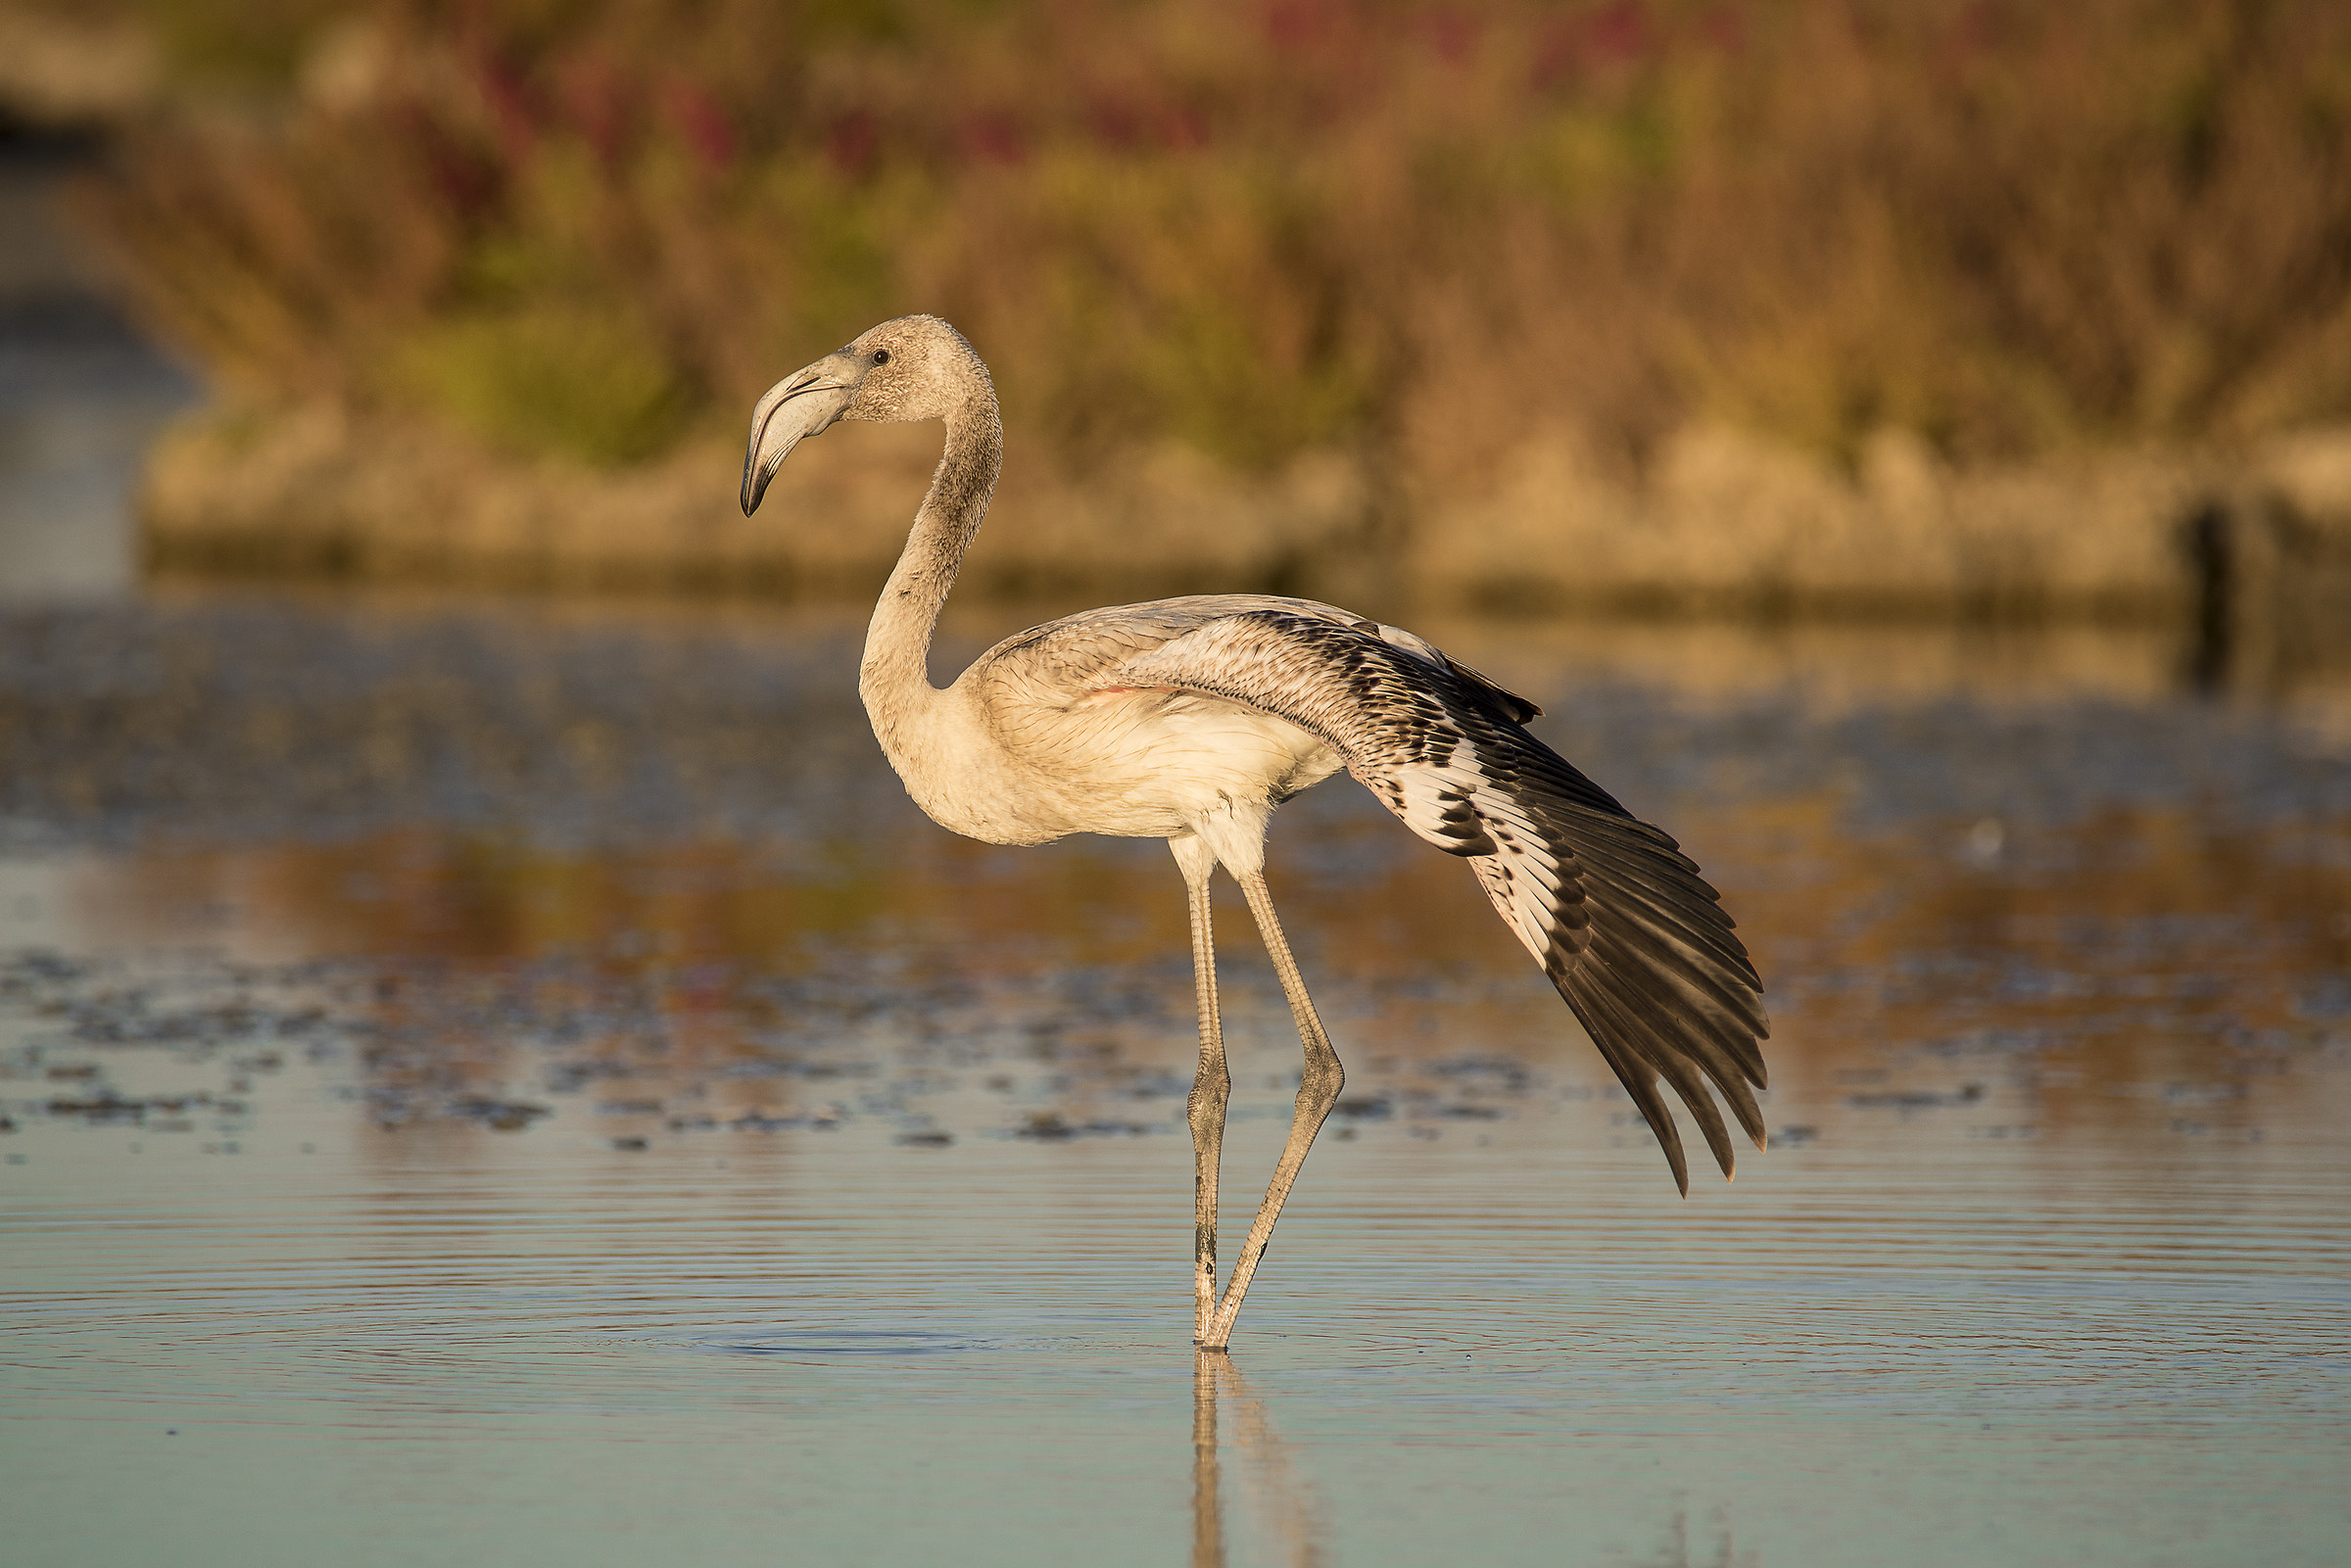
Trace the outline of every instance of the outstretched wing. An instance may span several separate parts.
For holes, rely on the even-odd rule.
[[[1715,893],[1669,835],[1638,819],[1520,726],[1532,707],[1409,634],[1270,608],[1217,618],[1123,663],[1121,679],[1207,692],[1271,712],[1316,734],[1347,760],[1348,769],[1416,834],[1469,862],[1498,912],[1539,962],[1652,1126],[1685,1194],[1689,1178],[1679,1133],[1657,1086],[1662,1078],[1691,1110],[1726,1176],[1735,1165],[1731,1143],[1708,1079],[1759,1148],[1765,1133],[1751,1089],[1767,1082],[1758,1041],[1769,1034],[1759,979]]]

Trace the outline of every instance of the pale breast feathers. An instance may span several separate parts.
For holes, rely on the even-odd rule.
[[[1561,993],[1655,1132],[1684,1190],[1688,1179],[1678,1133],[1656,1086],[1661,1076],[1690,1108],[1726,1175],[1734,1166],[1730,1139],[1705,1081],[1711,1079],[1743,1128],[1760,1145],[1764,1128],[1751,1087],[1766,1082],[1758,1041],[1769,1034],[1756,974],[1713,890],[1666,833],[1642,822],[1520,726],[1539,710],[1414,637],[1356,618],[1266,608],[1222,615],[1105,668],[1099,679],[1201,691],[1259,708],[1311,731],[1343,757],[1350,772],[1421,838],[1469,861],[1489,898]]]

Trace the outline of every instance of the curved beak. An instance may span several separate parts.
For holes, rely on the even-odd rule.
[[[800,440],[823,432],[846,410],[866,370],[865,361],[843,350],[819,360],[769,389],[754,408],[741,493],[744,515],[751,515],[787,455]]]

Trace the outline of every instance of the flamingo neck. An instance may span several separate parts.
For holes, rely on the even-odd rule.
[[[944,451],[904,548],[884,589],[871,621],[861,665],[859,689],[877,734],[894,763],[900,762],[911,736],[906,732],[942,694],[929,682],[928,657],[936,622],[967,548],[986,513],[1001,464],[1002,431],[993,391],[984,379],[947,414]]]

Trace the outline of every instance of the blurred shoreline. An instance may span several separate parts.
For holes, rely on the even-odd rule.
[[[962,591],[994,601],[1255,590],[1312,594],[1382,614],[2134,624],[2189,628],[2210,666],[2330,641],[2351,616],[2351,30],[2325,8],[2096,3],[2062,23],[2010,7],[1415,6],[1226,4],[1200,18],[1155,3],[1083,24],[1039,6],[715,7],[689,28],[651,0],[547,13],[500,0],[456,14],[369,0],[0,1],[0,116],[87,137],[77,215],[147,329],[203,367],[212,395],[135,459],[139,569],[151,576],[440,584],[507,590],[858,599],[888,571],[936,452],[936,429],[845,429],[804,450],[757,521],[736,513],[737,418],[766,381],[883,315],[931,309],[959,322],[996,369],[1010,429],[1004,486]],[[141,444],[188,395],[153,356],[121,385]]]
[[[155,348],[110,299],[105,275],[56,214],[59,189],[93,157],[91,139],[69,134],[12,133],[0,125],[0,603],[113,596],[128,591],[138,577],[140,548],[133,515],[138,474],[152,444],[170,418],[195,403],[199,390],[191,378]]]
[[[2351,430],[2283,438],[2235,465],[2152,451],[1960,472],[1895,433],[1871,444],[1854,477],[1725,427],[1700,427],[1670,440],[1645,482],[1616,480],[1576,463],[1570,442],[1531,442],[1496,474],[1493,492],[1400,507],[1363,465],[1334,451],[1306,453],[1263,479],[1237,474],[1173,445],[1141,450],[1077,483],[1016,448],[959,590],[970,597],[1016,599],[1066,592],[1109,597],[1249,591],[1300,594],[1400,614],[1597,612],[1623,616],[2187,623],[2300,641],[2351,619]],[[150,452],[138,499],[146,561],[156,571],[235,577],[316,577],[552,591],[711,593],[846,600],[872,593],[898,553],[938,451],[936,427],[844,427],[799,451],[758,519],[736,509],[739,451],[717,438],[688,442],[654,463],[608,471],[503,454],[430,423],[314,405],[275,414],[217,408],[178,421]]]

